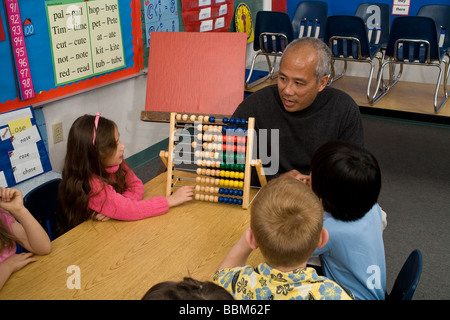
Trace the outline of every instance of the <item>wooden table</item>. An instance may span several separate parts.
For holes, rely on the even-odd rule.
[[[38,261],[30,264],[13,274],[0,291],[0,299],[82,299],[86,300],[103,299],[140,299],[150,287],[160,282],[168,280],[178,281],[187,275],[200,280],[211,280],[218,265],[249,225],[250,212],[237,205],[203,202],[195,200],[171,209],[164,215],[131,222],[110,220],[106,222],[86,221],[52,242],[52,251],[49,255],[38,257]],[[165,193],[166,173],[162,174],[145,184],[145,199]],[[67,280],[74,274],[66,272],[71,265],[79,266],[81,285],[80,289],[68,289]],[[249,263],[257,264],[263,261],[260,253],[257,249],[250,257]],[[252,196],[257,192],[252,189]]]

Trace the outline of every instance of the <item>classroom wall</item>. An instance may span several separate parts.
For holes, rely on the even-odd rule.
[[[68,134],[71,126],[75,119],[84,114],[94,114],[101,111],[102,116],[115,121],[118,126],[120,134],[120,138],[125,147],[125,158],[135,154],[168,137],[169,133],[168,124],[144,122],[140,120],[140,115],[145,105],[146,75],[136,77],[67,98],[43,105],[42,107],[46,122],[50,160],[54,171],[61,172],[63,165],[66,148]],[[64,141],[54,144],[51,129],[52,123],[63,122],[63,129]]]

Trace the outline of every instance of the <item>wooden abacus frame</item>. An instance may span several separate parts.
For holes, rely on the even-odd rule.
[[[250,195],[251,171],[251,166],[255,167],[261,187],[267,184],[267,182],[261,161],[258,159],[252,160],[254,137],[254,123],[255,121],[252,117],[247,119],[247,138],[245,144],[245,158],[244,177],[242,201],[242,209],[248,209],[251,202]],[[183,114],[180,120],[180,114],[175,112],[170,112],[170,122],[169,143],[167,151],[163,150],[160,153],[160,157],[167,168],[167,173],[166,196],[171,195],[174,184],[174,178],[173,174],[174,168],[174,158],[175,156],[174,149],[176,138],[176,127],[177,123],[194,124],[196,120],[200,116],[205,117],[207,121],[198,121],[207,124],[209,117],[198,114]],[[224,119],[226,116],[222,116]]]

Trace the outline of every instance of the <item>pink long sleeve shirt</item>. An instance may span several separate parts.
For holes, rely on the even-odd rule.
[[[117,220],[132,221],[160,215],[166,213],[169,208],[167,200],[165,196],[159,196],[143,200],[144,188],[142,181],[137,177],[131,169],[124,165],[123,170],[127,171],[126,178],[126,190],[122,193],[116,192],[112,186],[103,182],[97,177],[91,178],[91,196],[88,205],[91,210]],[[119,166],[107,168],[112,178],[114,173],[118,170]]]
[[[6,211],[5,210],[0,208],[0,219],[3,223],[9,233],[12,233],[12,225],[15,221],[15,218]],[[16,245],[14,242],[13,248],[9,251],[5,244],[5,248],[0,248],[0,259],[0,263],[2,262],[14,254],[15,254],[16,250]]]

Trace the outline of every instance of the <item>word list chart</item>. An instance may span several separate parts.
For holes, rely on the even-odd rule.
[[[64,0],[60,1],[46,1],[46,7],[56,85],[60,85],[123,68],[125,64],[118,0],[93,0],[89,1]]]
[[[0,187],[10,187],[48,171],[51,171],[51,166],[47,150],[39,130],[36,118],[32,107],[27,107],[0,114]]]

